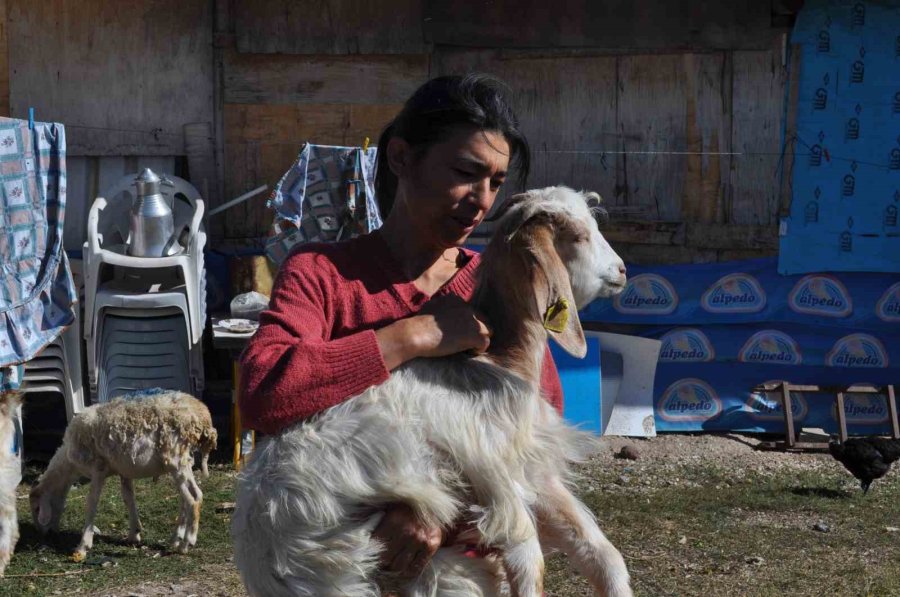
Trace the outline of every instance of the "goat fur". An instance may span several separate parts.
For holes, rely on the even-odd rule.
[[[19,537],[16,504],[16,490],[21,480],[21,463],[17,455],[12,450],[15,434],[15,427],[13,418],[21,400],[21,395],[17,392],[0,392],[0,576],[2,576],[10,560]]]
[[[539,375],[548,333],[543,324],[544,313],[563,298],[569,306],[566,329],[551,334],[568,352],[583,357],[587,347],[575,309],[600,296],[612,296],[624,286],[624,265],[598,232],[585,195],[560,186],[514,197],[482,259],[474,304],[488,314],[495,331],[488,355],[480,357],[461,355],[438,359],[416,359],[393,371],[388,381],[262,442],[239,479],[232,529],[236,564],[251,596],[376,597],[388,586],[378,572],[380,545],[371,535],[388,503],[407,503],[426,524],[448,528],[462,517],[474,520],[482,544],[499,548],[499,560],[464,558],[460,546],[441,548],[420,577],[407,585],[389,588],[407,596],[483,596],[504,594],[504,578],[511,593],[521,597],[540,597],[543,583],[543,547],[563,550],[601,595],[631,596],[625,561],[596,525],[592,513],[571,494],[571,463],[583,460],[596,446],[595,437],[568,426],[539,393]]]
[[[173,550],[182,553],[195,544],[198,531],[202,493],[193,475],[194,451],[200,451],[202,475],[207,476],[208,455],[216,447],[217,435],[208,408],[199,400],[183,392],[170,391],[137,400],[117,400],[87,408],[69,423],[63,441],[38,483],[32,488],[30,497],[33,520],[40,531],[57,530],[70,486],[81,476],[89,477],[91,484],[82,538],[72,557],[77,561],[81,561],[92,546],[95,529],[93,525],[102,488],[106,478],[115,475],[120,477],[123,500],[128,508],[130,522],[129,541],[140,543],[141,525],[134,496],[132,480],[170,474],[178,487],[181,498],[177,527],[172,543]]]

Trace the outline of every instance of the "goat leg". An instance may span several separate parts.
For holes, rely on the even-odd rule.
[[[607,597],[632,597],[632,592],[629,583],[629,576],[623,556],[604,535],[590,511],[572,494],[558,478],[548,478],[542,485],[535,507],[541,542],[546,547],[555,548],[564,552],[575,567],[591,584],[600,596]]]
[[[11,557],[19,536],[16,506],[15,485],[8,488],[3,488],[4,495],[0,495],[0,577],[2,577]]]
[[[181,497],[180,503],[181,507],[177,523],[177,527],[172,542],[172,550],[179,553],[186,553],[190,546],[189,537],[189,530],[193,529],[195,523],[195,519],[199,516],[199,507],[192,493],[191,485],[191,481],[184,470],[179,469],[172,472],[172,476],[174,480]]]
[[[96,517],[98,507],[101,494],[107,475],[105,471],[97,471],[95,470],[91,476],[91,486],[87,501],[84,526],[81,541],[72,556],[73,561],[80,562],[84,560],[88,551],[92,548],[95,530],[94,521]]]
[[[526,491],[510,473],[506,464],[484,456],[491,453],[488,446],[480,452],[482,458],[474,458],[462,463],[463,471],[476,495],[477,502],[483,505],[483,512],[476,525],[485,543],[500,548],[511,591],[513,597],[541,597],[543,590],[544,560],[535,523],[525,499]]]
[[[191,505],[192,509],[191,513],[192,517],[190,526],[188,527],[187,542],[189,546],[195,546],[199,530],[200,515],[200,511],[203,499],[203,494],[194,477],[193,472],[189,470],[188,473],[189,488],[193,501]]]
[[[132,479],[120,476],[122,497],[129,511],[129,532],[128,541],[137,544],[141,543],[141,532],[143,529],[140,520],[134,493],[133,483]]]
[[[506,571],[512,597],[541,597],[543,590],[544,562],[543,555],[537,534],[525,541],[505,546],[502,549],[504,567]]]

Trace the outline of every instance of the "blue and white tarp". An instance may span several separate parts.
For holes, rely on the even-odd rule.
[[[790,216],[782,222],[779,271],[786,274],[820,271],[867,271],[900,272],[900,67],[900,0],[879,0],[852,2],[836,0],[807,0],[800,13],[790,39],[800,53],[798,95],[796,105],[796,139],[785,139],[795,155],[792,172]]]
[[[850,273],[779,276],[774,258],[736,262],[647,268],[629,267],[629,282],[623,293],[611,301],[596,301],[581,312],[582,321],[624,325],[630,333],[663,341],[654,388],[657,426],[660,431],[733,430],[754,431],[780,431],[784,424],[778,396],[754,394],[750,389],[767,381],[782,380],[803,384],[900,383],[900,276],[893,274]],[[869,433],[887,429],[887,407],[882,395],[850,395],[845,405],[851,432]],[[834,430],[833,396],[797,394],[793,401],[794,414],[804,425]]]

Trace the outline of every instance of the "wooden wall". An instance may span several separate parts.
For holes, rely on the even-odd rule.
[[[212,122],[212,13],[209,1],[159,0],[148,2],[117,2],[109,0],[6,0],[7,10],[11,116],[19,118],[27,117],[28,106],[34,107],[38,120],[64,122],[67,127],[67,151],[73,155],[185,155],[183,125],[196,122]]]
[[[189,166],[168,173],[187,175],[205,195],[217,195],[214,148],[212,0],[156,0],[144,2],[123,2],[111,0],[0,0],[0,114],[25,119],[33,106],[36,120],[60,122],[66,125],[67,153],[71,161],[66,230],[66,248],[79,247],[89,206],[95,196],[101,193],[110,173],[130,173],[140,167],[184,163]]]
[[[703,0],[566,0],[552,5],[540,0],[499,0],[489,3],[451,3],[434,0],[335,1],[300,10],[292,0],[234,0],[218,4],[223,78],[225,195],[232,197],[263,184],[274,185],[305,141],[326,144],[360,144],[366,135],[374,140],[413,89],[433,75],[478,71],[493,73],[507,82],[535,156],[529,187],[560,183],[601,192],[614,214],[607,236],[630,262],[703,262],[776,253],[780,193],[779,161],[786,69],[781,60],[786,9],[783,2],[722,3]],[[231,211],[221,241],[242,243],[264,234],[272,216],[260,198]]]
[[[530,187],[561,183],[601,192],[614,215],[607,235],[630,262],[709,261],[775,253],[781,193],[779,172],[785,72],[781,38],[799,0],[720,2],[709,0],[498,0],[474,3],[437,0],[336,0],[301,3],[294,0],[156,0],[138,3],[109,0],[0,0],[0,113],[26,118],[28,106],[35,106],[38,119],[66,122],[70,155],[118,158],[125,156],[183,156],[195,184],[206,186],[212,207],[265,183],[272,188],[306,142],[359,145],[368,136],[373,142],[412,91],[433,75],[480,70],[505,79],[535,153]],[[209,221],[212,244],[260,245],[271,224],[264,194]]]

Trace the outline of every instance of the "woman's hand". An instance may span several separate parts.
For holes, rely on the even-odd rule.
[[[388,508],[384,517],[373,532],[373,536],[385,545],[385,549],[381,556],[381,561],[383,570],[404,579],[413,579],[419,575],[442,543],[443,535],[441,528],[431,528],[422,524],[411,509],[404,504],[396,504]]]
[[[439,357],[469,351],[479,354],[485,352],[489,345],[492,332],[482,316],[467,303],[456,295],[444,295],[428,302],[417,315],[393,323],[376,331],[376,336],[388,369],[392,370],[401,364],[416,357]]]

